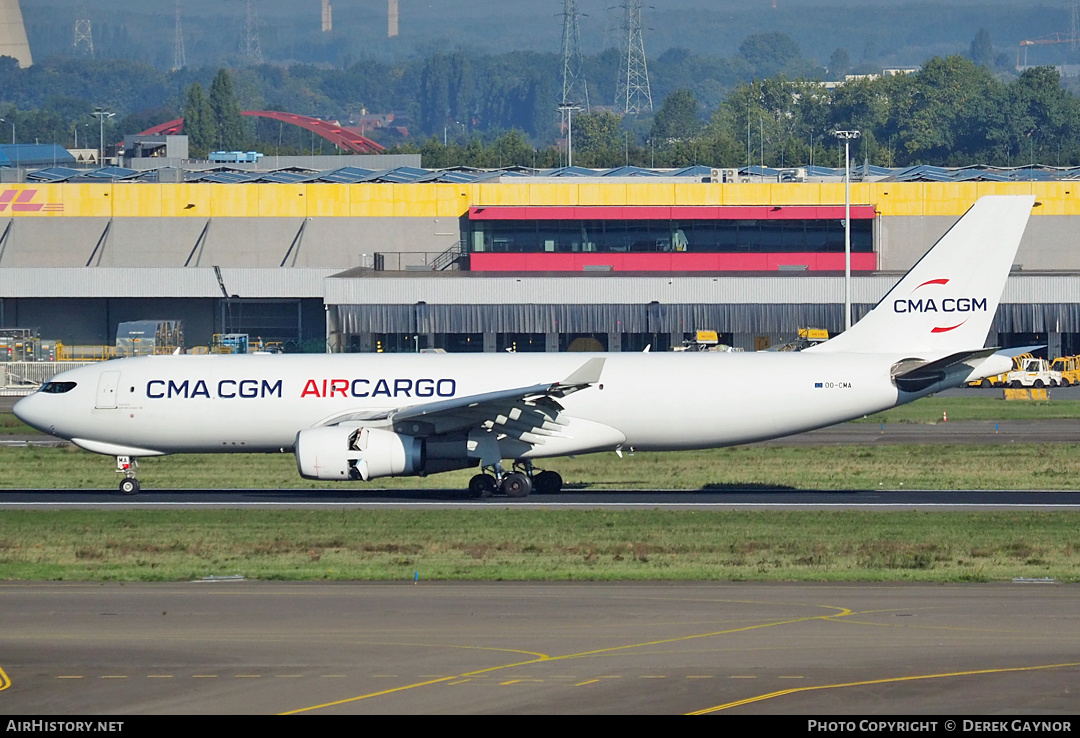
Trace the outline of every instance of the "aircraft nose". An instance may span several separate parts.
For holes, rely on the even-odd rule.
[[[16,402],[13,408],[13,413],[19,420],[36,429],[46,432],[52,432],[48,415],[41,403],[41,397],[35,393]]]

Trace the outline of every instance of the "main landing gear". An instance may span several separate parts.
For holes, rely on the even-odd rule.
[[[532,491],[541,494],[555,494],[561,491],[563,486],[563,479],[557,472],[551,471],[536,472],[529,461],[514,463],[513,471],[508,473],[499,465],[484,467],[484,472],[473,476],[469,483],[469,495],[475,498],[491,496],[498,492],[508,497],[518,498],[528,496]]]
[[[137,494],[140,490],[140,484],[135,475],[135,471],[138,466],[136,458],[125,456],[116,456],[117,466],[116,471],[125,475],[119,486],[119,490],[122,494],[129,495]]]

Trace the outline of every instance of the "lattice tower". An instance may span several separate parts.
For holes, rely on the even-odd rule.
[[[76,17],[74,29],[74,41],[73,45],[76,55],[87,56],[94,56],[94,52],[91,21],[85,2],[81,2],[77,7],[76,12]]]
[[[1069,33],[1070,47],[1073,52],[1080,51],[1080,2],[1074,0],[1071,4],[1070,35]]]
[[[641,13],[644,0],[624,0],[622,7],[625,11],[623,29],[625,63],[617,83],[615,109],[626,114],[636,114],[653,110],[643,39]]]
[[[562,49],[563,65],[561,103],[578,105],[588,112],[589,106],[587,83],[583,69],[583,60],[580,46],[580,32],[578,20],[581,14],[577,11],[577,0],[564,0]]]
[[[246,9],[241,52],[244,58],[252,64],[262,64],[263,60],[259,35],[258,21],[256,9],[255,0],[246,0]]]
[[[173,66],[174,71],[186,67],[186,57],[183,34],[181,15],[181,0],[176,0],[175,5],[174,57]]]

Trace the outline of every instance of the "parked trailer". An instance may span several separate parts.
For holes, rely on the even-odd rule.
[[[251,151],[246,152],[238,151],[216,151],[210,153],[208,156],[209,161],[216,163],[257,163],[260,158],[264,156],[262,153]]]

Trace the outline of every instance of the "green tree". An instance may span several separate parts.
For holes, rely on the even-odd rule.
[[[850,57],[848,51],[843,48],[837,48],[833,52],[829,59],[828,66],[829,77],[833,80],[838,81],[843,80],[851,66]]]
[[[189,154],[194,157],[205,157],[216,144],[218,138],[216,124],[211,106],[203,91],[202,87],[198,82],[194,82],[187,90],[183,107],[184,129],[189,139]]]
[[[1007,106],[1007,91],[1004,85],[992,76],[988,68],[976,66],[971,60],[958,56],[951,56],[944,59],[936,58],[927,62],[919,73],[911,75],[914,88],[909,104],[899,112],[898,121],[902,143],[910,162],[934,162],[946,165],[964,164],[984,155],[987,148],[987,133],[995,116]]]
[[[575,115],[573,123],[573,132],[574,162],[576,166],[593,167],[606,167],[617,166],[625,162],[627,140],[621,125],[621,119],[609,110]]]
[[[532,166],[535,155],[535,151],[521,131],[516,129],[507,132],[497,138],[492,144],[492,157],[495,161],[495,166],[499,167],[522,166]]]
[[[995,59],[995,51],[988,31],[984,28],[980,28],[977,33],[970,46],[969,55],[972,61],[977,65],[987,67],[993,66]]]
[[[683,89],[675,91],[666,97],[660,109],[655,116],[649,137],[659,146],[680,141],[690,141],[700,132],[702,125],[698,118],[699,103],[691,91]]]
[[[209,103],[216,128],[216,145],[221,150],[241,150],[246,147],[247,137],[240,108],[229,72],[223,68],[218,71],[211,85]]]
[[[995,142],[1006,147],[1013,159],[1029,164],[1033,158],[1038,163],[1061,163],[1061,152],[1075,154],[1080,131],[1077,121],[1080,114],[1080,103],[1060,86],[1060,73],[1052,66],[1027,68],[1008,90],[1007,119],[998,118],[998,123],[989,134]]]
[[[801,54],[798,44],[786,34],[781,32],[772,32],[750,35],[741,43],[738,50],[740,55],[746,60],[755,76],[768,77],[775,75],[784,69],[790,63],[800,58]]]

